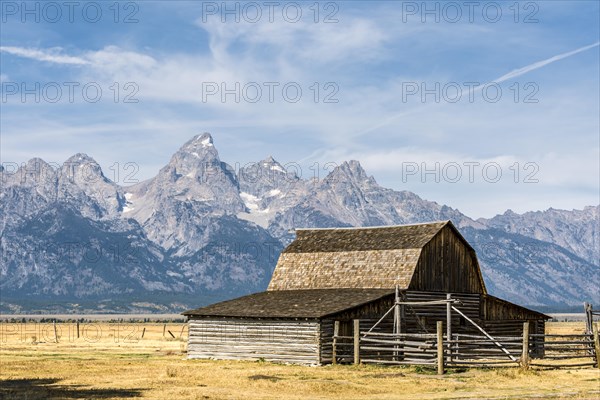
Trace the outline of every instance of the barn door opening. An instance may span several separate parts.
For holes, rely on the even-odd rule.
[[[353,320],[335,320],[332,341],[332,364],[348,364],[352,362],[354,358],[354,350],[353,343],[354,331]]]
[[[351,320],[340,320],[339,323],[339,334],[340,336],[351,337],[353,334],[353,321]]]

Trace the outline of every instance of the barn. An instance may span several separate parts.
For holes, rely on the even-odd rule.
[[[359,320],[360,331],[376,328],[379,332],[435,332],[436,321],[445,321],[448,331],[471,334],[483,329],[490,335],[521,335],[524,322],[529,321],[531,333],[544,333],[546,315],[492,296],[487,293],[475,251],[450,221],[395,226],[360,228],[296,229],[296,239],[281,253],[267,291],[184,312],[189,324],[188,358],[259,360],[315,365],[332,363],[332,347],[335,325],[338,335],[351,334],[354,320]],[[458,301],[460,312],[448,313],[446,300]],[[395,316],[387,313],[401,298],[402,303]],[[532,343],[538,353],[543,352],[543,343]]]

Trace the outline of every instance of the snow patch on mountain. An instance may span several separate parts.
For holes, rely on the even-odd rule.
[[[257,197],[251,194],[243,192],[242,193],[241,191],[240,196],[244,201],[244,203],[248,209],[252,211],[256,211],[260,208],[259,205],[260,199]]]
[[[132,201],[133,195],[133,194],[128,192],[124,194],[124,197],[126,201],[125,206],[124,204],[122,212],[124,213],[127,213],[133,211],[135,208]]]

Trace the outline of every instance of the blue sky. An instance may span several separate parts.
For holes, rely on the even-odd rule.
[[[0,79],[2,83],[0,156],[3,163],[22,163],[35,156],[58,164],[79,151],[94,157],[111,178],[118,162],[119,182],[123,183],[123,165],[131,161],[140,167],[134,179],[151,178],[179,147],[196,133],[211,132],[222,159],[233,165],[243,165],[272,155],[283,164],[300,163],[304,177],[314,176],[317,166],[321,177],[343,160],[357,159],[382,186],[417,192],[422,197],[455,207],[473,217],[489,217],[508,209],[520,212],[553,208],[571,209],[599,203],[600,179],[599,72],[599,1],[472,2],[444,2],[414,2],[282,2],[272,8],[272,21],[266,2],[227,2],[232,14],[224,14],[223,2],[159,1],[119,2],[77,2],[71,17],[65,2],[29,2],[25,11],[21,2],[2,1]],[[240,96],[238,103],[233,92],[221,98],[223,86]],[[296,19],[298,3],[303,15]]]

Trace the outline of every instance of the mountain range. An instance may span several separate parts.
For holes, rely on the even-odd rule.
[[[205,133],[194,137],[181,147],[155,177],[132,186],[121,186],[106,177],[98,163],[86,154],[76,154],[57,168],[36,157],[12,172],[0,167],[0,311],[4,313],[41,312],[157,312],[177,311],[265,289],[281,250],[294,238],[294,228],[393,225],[451,219],[477,252],[489,293],[540,310],[579,310],[583,301],[600,304],[599,205],[571,211],[554,209],[518,214],[509,210],[490,219],[473,219],[453,208],[423,199],[410,191],[397,191],[380,186],[355,160],[336,165],[324,179],[303,179],[271,157],[236,169],[220,159],[211,134]]]

